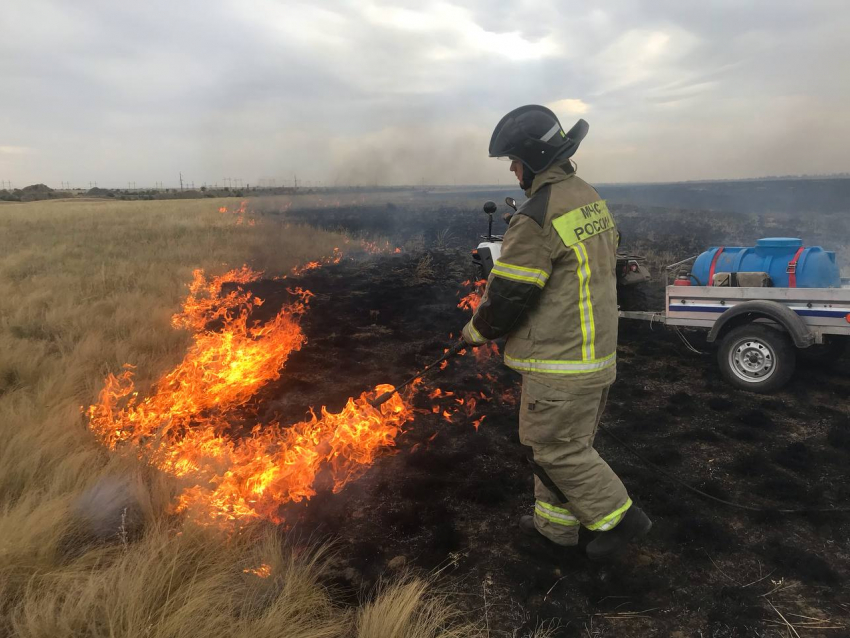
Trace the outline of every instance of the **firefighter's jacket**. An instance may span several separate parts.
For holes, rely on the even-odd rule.
[[[553,387],[567,387],[578,392],[609,385],[615,380],[618,313],[616,297],[616,232],[613,219],[606,205],[594,188],[576,176],[570,163],[552,166],[534,178],[527,200],[513,217],[504,238],[500,257],[492,269],[482,301],[471,320],[463,330],[468,343],[478,344],[507,335],[504,363],[523,374],[531,374]]]

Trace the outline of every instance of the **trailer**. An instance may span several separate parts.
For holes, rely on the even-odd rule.
[[[776,392],[792,378],[798,356],[818,360],[825,364],[841,356],[850,338],[850,279],[841,279],[841,287],[809,288],[697,285],[670,285],[670,275],[695,261],[698,257],[692,257],[665,268],[665,307],[663,311],[619,311],[620,318],[648,321],[665,325],[677,330],[681,328],[708,331],[706,341],[718,344],[717,357],[721,373],[728,382],[737,388],[759,393]]]

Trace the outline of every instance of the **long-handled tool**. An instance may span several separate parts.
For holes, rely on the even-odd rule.
[[[388,400],[396,393],[439,365],[456,355],[462,350],[469,347],[463,340],[460,340],[446,352],[443,356],[426,367],[409,379],[395,387],[390,391],[384,393],[369,402],[372,406],[377,408]]]

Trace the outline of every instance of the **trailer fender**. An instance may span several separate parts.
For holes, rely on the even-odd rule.
[[[777,323],[787,331],[797,348],[807,348],[814,343],[814,336],[801,317],[788,307],[774,301],[766,300],[753,300],[738,304],[720,316],[708,334],[707,341],[713,342],[735,327],[760,319],[768,319]]]

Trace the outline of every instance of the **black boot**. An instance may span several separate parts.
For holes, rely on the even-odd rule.
[[[530,515],[522,515],[519,521],[519,525],[520,531],[523,537],[548,548],[569,549],[577,546],[567,545],[561,545],[553,541],[538,531],[534,522],[534,517]],[[579,543],[581,543],[583,538],[582,533],[585,530],[580,530]],[[584,538],[585,544],[588,540]]]
[[[631,541],[645,537],[652,527],[652,522],[641,509],[633,504],[627,511],[618,525],[609,531],[603,532],[587,545],[586,551],[588,556],[591,560],[604,560],[612,558],[624,550]]]

